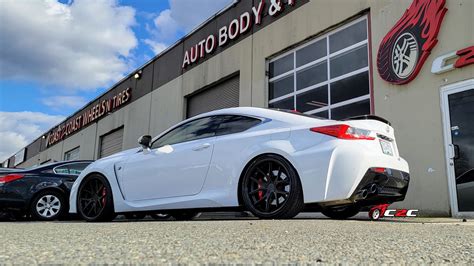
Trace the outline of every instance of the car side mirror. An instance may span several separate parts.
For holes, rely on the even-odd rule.
[[[145,135],[141,136],[138,140],[138,143],[141,145],[144,150],[149,149],[150,147],[150,145],[152,138],[150,135]]]

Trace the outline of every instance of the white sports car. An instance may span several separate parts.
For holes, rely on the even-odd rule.
[[[393,129],[386,120],[373,116],[363,116],[344,121],[326,120],[287,111],[248,107],[240,107],[210,112],[185,120],[156,137],[144,136],[139,139],[140,148],[131,149],[94,162],[84,170],[73,185],[70,197],[70,213],[78,213],[88,221],[109,221],[118,214],[137,213],[167,213],[178,219],[192,219],[198,212],[224,210],[246,210],[261,218],[291,218],[305,209],[318,209],[329,217],[341,219],[353,216],[363,207],[404,200],[409,181],[409,168],[407,162],[399,156]]]

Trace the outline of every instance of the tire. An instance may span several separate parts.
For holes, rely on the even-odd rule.
[[[197,212],[189,211],[186,211],[182,212],[175,212],[171,213],[171,215],[175,220],[180,221],[187,221],[191,220],[196,217],[199,213]]]
[[[246,209],[250,211],[253,215],[262,219],[287,219],[292,218],[298,214],[304,207],[303,193],[300,180],[296,171],[291,164],[279,156],[270,154],[259,157],[252,161],[243,174],[241,185],[241,198]]]
[[[146,214],[144,213],[127,213],[123,215],[126,217],[124,218],[131,220],[141,220],[145,218],[146,216]]]
[[[329,218],[342,220],[347,219],[354,216],[360,212],[360,207],[355,205],[348,205],[350,206],[340,207],[326,208],[321,211],[325,216],[329,217]]]
[[[67,203],[63,194],[57,191],[47,190],[38,193],[34,198],[31,203],[30,211],[31,215],[35,220],[48,221],[52,221],[62,217],[68,208]]]
[[[109,183],[106,178],[98,174],[93,174],[82,181],[78,191],[77,206],[79,215],[85,220],[89,222],[103,222],[112,221],[116,216],[114,211],[112,191]]]

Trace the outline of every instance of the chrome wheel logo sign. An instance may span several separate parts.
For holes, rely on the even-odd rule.
[[[418,59],[418,45],[416,40],[414,36],[410,33],[404,33],[396,40],[394,48],[392,52],[392,69],[395,75],[396,75],[400,78],[405,78],[409,76],[414,70],[416,66]]]
[[[398,85],[406,84],[415,78],[423,66],[431,51],[438,41],[437,36],[447,9],[445,8],[446,0],[415,0],[400,19],[383,39],[380,45],[377,56],[377,68],[381,78],[390,83]]]

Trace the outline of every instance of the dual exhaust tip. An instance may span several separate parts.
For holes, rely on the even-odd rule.
[[[356,196],[355,200],[357,201],[365,199],[370,195],[376,195],[378,192],[378,186],[374,183],[366,187],[365,189],[361,189],[356,195]]]

